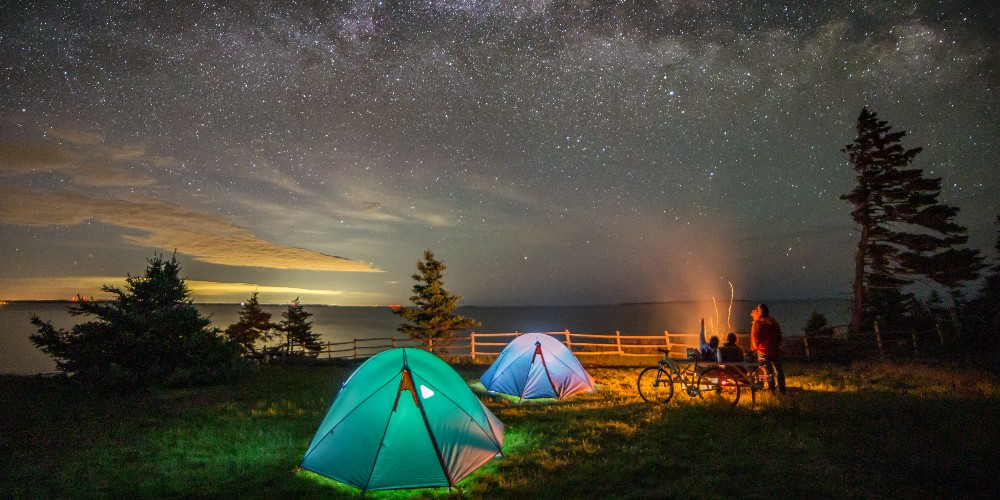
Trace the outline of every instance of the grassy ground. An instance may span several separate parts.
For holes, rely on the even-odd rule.
[[[791,364],[787,368],[791,389],[785,398],[765,397],[752,409],[743,401],[737,409],[711,405],[678,393],[667,407],[655,408],[641,402],[635,389],[636,368],[591,368],[600,388],[597,394],[517,405],[505,399],[482,397],[506,426],[504,457],[490,462],[459,485],[466,497],[512,498],[819,497],[968,497],[997,498],[1000,439],[1000,386],[994,377],[979,372],[912,364],[863,363],[849,366]],[[28,377],[0,377],[0,498],[166,497],[321,498],[357,496],[358,490],[295,468],[340,385],[357,364],[315,367],[265,367],[234,385],[118,396],[87,393],[53,380]],[[374,498],[458,496],[458,491],[443,489],[367,493]],[[471,384],[485,369],[486,365],[454,365]]]

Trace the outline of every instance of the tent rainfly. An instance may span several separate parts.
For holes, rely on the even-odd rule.
[[[312,440],[299,467],[364,490],[373,490],[452,486],[502,452],[504,426],[480,401],[461,377],[446,363],[427,351],[401,347],[377,354],[360,366],[344,384]]]
[[[517,396],[524,399],[539,398],[563,398],[577,393],[594,391],[594,381],[571,351],[559,341],[549,335],[538,333],[529,333],[517,337],[506,346],[495,361],[480,379],[487,391]]]

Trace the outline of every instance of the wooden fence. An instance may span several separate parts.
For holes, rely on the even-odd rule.
[[[785,338],[782,347],[786,357],[812,360],[864,358],[874,355],[880,358],[923,358],[934,357],[955,342],[955,334],[947,332],[938,324],[933,330],[884,330],[876,322],[872,332],[848,333],[846,324],[826,328],[819,332],[804,332],[799,336]]]
[[[497,356],[510,341],[525,332],[499,333],[472,333],[467,336],[460,336],[446,342],[430,340],[426,343],[406,337],[390,337],[359,339],[341,342],[323,342],[311,349],[301,345],[279,346],[265,349],[269,359],[288,354],[294,354],[323,359],[364,359],[387,349],[399,347],[417,347],[456,357],[468,357],[474,360],[485,357]],[[574,333],[566,330],[559,332],[542,332],[558,339],[578,356],[603,355],[632,356],[661,356],[657,349],[666,349],[676,356],[684,356],[688,347],[698,348],[699,344],[699,334],[677,334],[666,332],[659,336],[627,336],[617,331],[613,334],[592,334]]]
[[[846,334],[846,324],[827,327],[821,332],[805,332],[796,336],[784,336],[783,345],[784,357],[792,359],[820,359],[861,356],[875,354],[879,357],[923,357],[946,345],[946,338],[940,329],[931,332],[921,331],[883,331],[876,325],[874,332]],[[472,333],[445,342],[423,341],[402,337],[360,338],[342,342],[325,342],[309,348],[299,345],[265,348],[266,360],[275,359],[287,354],[305,355],[312,358],[331,359],[364,359],[388,349],[400,347],[416,347],[452,357],[466,357],[472,360],[487,359],[497,356],[510,341],[525,332],[497,333]],[[661,356],[657,349],[667,349],[673,357],[685,357],[688,348],[699,348],[701,335],[665,332],[661,335],[623,335],[618,331],[612,334],[575,333],[566,330],[555,332],[542,332],[558,339],[579,357],[602,356],[632,358]],[[749,350],[749,334],[738,334],[738,344],[745,350]]]

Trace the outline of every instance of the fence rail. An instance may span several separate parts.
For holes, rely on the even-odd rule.
[[[483,357],[498,356],[510,340],[526,332],[494,333],[479,333],[473,332],[465,336],[456,337],[446,342],[430,340],[426,342],[406,337],[357,338],[349,341],[337,342],[324,342],[308,346],[298,344],[269,347],[262,350],[268,360],[291,354],[324,359],[360,359],[369,357],[383,350],[399,347],[418,347],[456,357],[468,357],[474,360]],[[680,334],[665,332],[658,336],[621,335],[618,331],[612,334],[574,333],[566,330],[557,332],[542,332],[558,339],[578,356],[602,355],[637,356],[659,356],[657,349],[666,349],[681,356],[688,347],[699,347],[699,334]]]
[[[296,355],[324,359],[365,359],[385,350],[400,347],[417,347],[453,357],[476,359],[496,357],[512,339],[527,332],[491,333],[472,333],[445,341],[424,341],[407,337],[358,338],[340,342],[324,342],[308,346],[295,344],[266,347],[261,357],[270,360],[289,355]],[[873,332],[846,335],[846,324],[824,328],[821,332],[804,332],[798,336],[786,336],[782,342],[786,358],[819,359],[846,353],[876,353],[879,357],[894,356],[919,357],[945,345],[946,340],[940,329],[933,331],[882,331],[877,325]],[[688,348],[699,348],[700,334],[673,333],[665,331],[660,335],[622,335],[618,330],[613,334],[575,333],[565,330],[543,333],[557,338],[577,356],[615,356],[628,358],[661,356],[657,349],[666,349],[675,357],[684,357]],[[737,334],[738,343],[745,351],[750,348],[749,334]]]

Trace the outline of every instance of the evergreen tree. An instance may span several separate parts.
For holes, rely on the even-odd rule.
[[[996,261],[990,270],[986,277],[982,294],[981,295],[991,300],[996,309],[1000,311],[1000,216],[998,216],[996,222],[998,229],[998,233],[995,245],[995,255]]]
[[[857,138],[843,149],[857,174],[857,184],[852,192],[841,197],[853,205],[852,218],[860,228],[860,238],[855,256],[854,299],[850,330],[857,331],[874,319],[876,315],[889,316],[894,320],[905,315],[915,307],[915,298],[903,288],[920,279],[938,284],[947,290],[954,300],[960,300],[960,288],[967,282],[975,278],[982,267],[982,259],[976,249],[960,248],[968,239],[965,228],[952,221],[960,209],[938,203],[941,186],[941,178],[924,178],[922,169],[907,168],[923,148],[905,149],[900,143],[906,131],[893,131],[888,122],[879,120],[876,113],[864,108],[857,120]]]
[[[998,231],[995,247],[995,254],[996,261],[986,274],[982,287],[976,297],[963,308],[963,312],[969,333],[963,341],[965,349],[993,353],[989,360],[995,367],[1000,359],[1000,336],[996,335],[997,326],[1000,322],[1000,215],[996,220]]]
[[[453,314],[460,296],[452,296],[443,287],[442,277],[446,266],[435,259],[431,249],[424,251],[424,262],[418,261],[417,266],[419,273],[411,275],[417,283],[413,287],[414,294],[409,300],[416,306],[412,308],[405,307],[394,309],[393,313],[398,315],[410,322],[399,325],[398,330],[411,338],[423,340],[426,346],[431,339],[449,341],[456,331],[481,325],[473,319]]]
[[[319,348],[319,344],[320,336],[312,331],[312,323],[307,319],[313,314],[304,310],[298,297],[288,305],[286,311],[282,312],[282,320],[277,327],[286,336],[286,343],[290,353],[292,344],[299,344],[306,348],[315,350]]]
[[[258,354],[256,347],[258,341],[265,342],[272,339],[276,334],[276,325],[270,321],[272,316],[270,313],[263,311],[258,301],[258,292],[254,291],[248,299],[242,303],[239,320],[228,327],[224,333],[243,347],[244,351],[254,357]]]
[[[825,315],[817,310],[813,310],[811,314],[803,328],[803,333],[811,335],[827,335],[833,333],[828,327],[828,321]]]
[[[69,307],[70,315],[94,316],[97,319],[73,326],[69,331],[54,328],[50,323],[33,315],[31,321],[39,330],[29,338],[33,343],[56,360],[57,368],[68,375],[102,385],[125,387],[148,385],[178,386],[211,382],[237,374],[241,366],[238,346],[226,340],[193,305],[189,290],[179,274],[180,268],[175,257],[168,261],[154,254],[143,276],[128,276],[124,288],[105,285],[101,289],[116,296],[109,302],[81,301]]]

